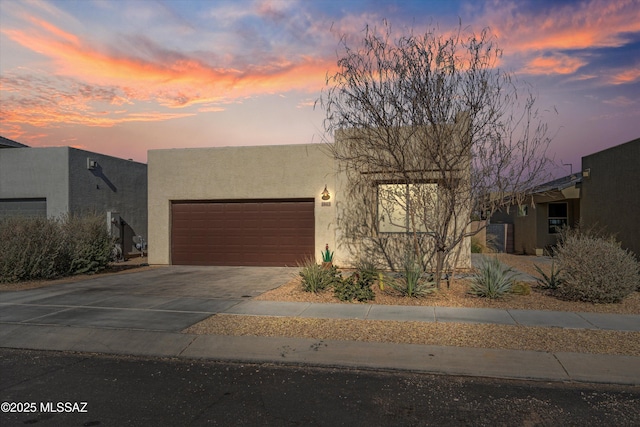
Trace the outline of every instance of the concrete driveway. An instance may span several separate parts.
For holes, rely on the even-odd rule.
[[[137,272],[105,275],[77,282],[54,285],[37,289],[0,293],[0,322],[37,325],[73,326],[164,331],[179,331],[212,315],[225,310],[245,300],[282,285],[295,275],[297,269],[284,267],[229,267],[163,266]]]

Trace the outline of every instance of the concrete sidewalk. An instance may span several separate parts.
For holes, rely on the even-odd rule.
[[[391,370],[403,370],[426,373],[551,381],[572,381],[632,385],[640,385],[640,357],[597,355],[577,353],[523,351],[450,347],[423,345],[357,342],[353,341],[325,341],[312,339],[191,335],[181,333],[75,327],[4,324],[0,326],[0,343],[7,348],[88,352],[156,357],[201,358],[252,363],[275,363]]]
[[[248,315],[439,322],[463,322],[570,328],[640,331],[640,316],[540,311],[435,307],[384,306],[369,304],[325,304],[278,302],[247,300],[217,300],[215,305],[202,303],[191,306],[183,298],[178,306],[162,301],[161,308],[116,308],[85,306],[42,305],[45,301],[2,303],[0,309],[4,313],[35,315],[33,319],[4,319],[0,327],[0,347],[87,352],[160,357],[177,357],[263,363],[283,363],[393,370],[405,370],[428,373],[555,381],[575,381],[635,385],[640,385],[640,357],[601,355],[559,352],[555,353],[405,344],[355,342],[288,338],[243,337],[181,334],[183,326],[217,313]],[[40,317],[37,307],[49,314]],[[63,315],[67,310],[73,310],[73,315]]]
[[[170,266],[118,275],[97,276],[87,280],[31,290],[0,292],[0,347],[46,350],[93,352],[159,357],[203,358],[227,361],[285,363],[412,371],[443,374],[468,375],[553,381],[581,381],[640,385],[640,357],[598,355],[577,353],[555,353],[405,344],[334,341],[288,338],[244,337],[182,334],[182,330],[214,314],[303,317],[333,319],[362,319],[388,321],[457,322],[625,331],[640,332],[640,316],[543,311],[411,306],[388,306],[372,304],[329,304],[257,301],[254,297],[282,284],[282,278],[295,273],[292,268]]]
[[[262,301],[251,300],[241,302],[220,312],[226,314],[266,316],[286,316],[316,318],[404,321],[472,323],[482,323],[579,329],[595,329],[640,332],[640,315],[623,315],[582,312],[578,313],[553,311],[508,309],[472,308],[420,306],[398,306],[367,304],[333,304],[319,303]]]

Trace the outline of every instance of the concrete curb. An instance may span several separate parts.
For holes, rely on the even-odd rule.
[[[376,343],[288,338],[219,336],[207,335],[193,335],[170,332],[54,326],[2,324],[0,328],[0,346],[6,348],[87,352],[155,357],[173,357],[255,363],[299,364],[316,366],[409,371],[427,373],[547,381],[567,381],[632,385],[640,385],[640,357],[575,353],[550,353],[531,351],[467,348],[408,344]]]

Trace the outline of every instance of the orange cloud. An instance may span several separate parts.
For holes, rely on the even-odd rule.
[[[125,52],[113,47],[96,46],[89,40],[83,39],[41,19],[27,18],[32,27],[0,30],[10,39],[31,50],[53,59],[53,75],[2,75],[2,83],[3,99],[0,129],[4,132],[18,132],[14,125],[28,124],[38,127],[55,127],[61,124],[78,124],[87,126],[108,127],[127,122],[142,122],[162,121],[189,116],[196,113],[139,112],[141,101],[155,103],[158,108],[185,108],[202,104],[200,111],[221,111],[220,103],[238,102],[250,96],[294,90],[315,91],[323,87],[326,70],[334,64],[304,56],[292,61],[272,59],[263,65],[247,65],[243,71],[238,67],[224,67],[212,66],[201,59],[178,51],[170,51],[149,40],[139,39],[131,41],[134,46],[142,45],[142,55],[134,50]],[[224,58],[228,62],[233,62],[233,58]]]
[[[640,80],[640,68],[635,68],[626,70],[613,75],[610,79],[610,83],[617,85],[622,84],[632,83]]]
[[[571,74],[587,63],[585,55],[579,58],[557,53],[560,51],[581,50],[602,47],[621,47],[630,42],[628,34],[640,32],[640,8],[637,0],[595,0],[554,5],[548,8],[533,12],[524,9],[518,2],[507,0],[496,0],[488,5],[485,12],[474,21],[483,26],[489,26],[499,39],[500,45],[509,57],[521,57],[526,65],[523,71],[535,74]]]
[[[624,45],[627,41],[625,33],[640,32],[640,9],[636,0],[594,0],[552,7],[544,13],[534,14],[521,12],[518,3],[506,1],[495,1],[490,11],[481,16],[477,21],[487,23],[499,37],[504,38],[510,50],[516,51],[527,50],[546,50],[583,49],[597,47],[616,47]]]
[[[555,56],[540,57],[532,59],[525,67],[523,71],[530,74],[571,74],[577,71],[581,67],[587,63],[580,59],[566,55],[553,55]]]
[[[183,107],[200,103],[209,103],[223,97],[242,97],[265,93],[276,89],[280,91],[295,89],[305,90],[316,89],[322,84],[328,64],[315,62],[303,57],[296,62],[273,62],[261,67],[249,67],[246,72],[232,68],[214,67],[198,59],[176,52],[165,52],[154,46],[156,57],[151,60],[125,54],[101,51],[86,43],[82,43],[76,36],[41,20],[31,19],[40,27],[35,30],[4,30],[5,34],[20,45],[50,57],[55,61],[57,74],[76,77],[93,84],[105,84],[126,87],[130,96],[137,99],[156,99],[161,105],[169,107]]]

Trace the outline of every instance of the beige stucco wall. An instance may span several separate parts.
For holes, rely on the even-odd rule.
[[[326,243],[335,248],[335,207],[340,195],[336,194],[334,161],[323,144],[302,144],[296,145],[150,150],[148,154],[149,264],[170,264],[170,219],[171,201],[184,200],[267,199],[314,198],[316,202],[315,213],[315,232],[316,258],[321,261],[320,252]],[[321,193],[326,185],[331,195],[331,206],[322,206]],[[340,250],[335,250],[334,262],[339,265],[341,261]]]
[[[427,178],[436,183],[441,180],[443,175],[427,157],[417,155],[407,159],[402,166],[396,164],[394,159],[384,149],[386,142],[381,142],[382,150],[371,147],[368,142],[377,138],[385,138],[386,132],[378,128],[368,130],[356,129],[342,129],[337,131],[335,137],[338,151],[348,157],[348,150],[340,150],[340,144],[347,148],[352,144],[367,146],[371,151],[371,157],[382,156],[383,161],[379,159],[367,171],[372,182],[383,182],[390,179],[403,179],[403,170],[410,170],[419,171],[420,178]],[[457,198],[467,205],[458,204],[456,208],[455,217],[450,226],[451,234],[456,235],[468,233],[452,251],[449,260],[458,269],[468,269],[472,268],[471,259],[471,235],[469,196],[460,194]],[[459,177],[462,182],[468,183],[470,179],[470,155],[461,157],[457,154],[463,146],[461,137],[465,134],[464,128],[469,125],[468,116],[462,113],[450,131],[453,136],[452,144],[457,149],[448,156],[449,164],[453,166],[452,170],[444,171],[446,175]],[[391,132],[398,140],[409,141],[414,152],[418,153],[423,152],[425,144],[429,144],[431,128],[426,126],[398,128]],[[366,221],[378,221],[376,191],[372,186],[369,197],[376,205],[366,209],[358,210],[367,216]],[[348,194],[347,173],[342,173],[338,176],[337,185],[339,194]],[[363,201],[352,199],[343,201],[352,205],[357,212],[358,204],[363,205]],[[388,161],[390,166],[383,170],[375,170],[381,169],[380,164]],[[338,201],[338,216],[344,210]],[[354,253],[350,261],[355,262],[357,257]],[[394,175],[392,170],[401,171]],[[360,154],[367,152],[361,148]],[[342,237],[338,233],[338,241]],[[364,170],[367,165],[361,165]]]

